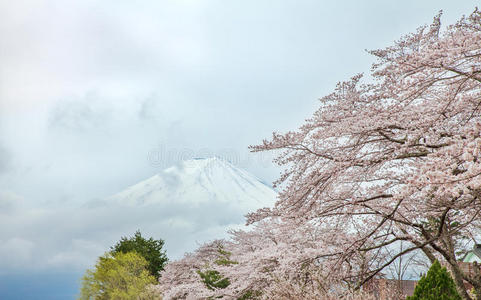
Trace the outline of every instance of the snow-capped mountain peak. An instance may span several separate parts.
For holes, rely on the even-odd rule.
[[[138,205],[167,204],[183,204],[196,206],[205,203],[213,203],[239,206],[240,211],[246,213],[261,207],[273,205],[277,194],[273,189],[261,182],[258,178],[222,159],[215,157],[211,158],[200,158],[183,161],[176,165],[162,171],[150,178],[138,183],[111,197],[111,199],[119,204]]]

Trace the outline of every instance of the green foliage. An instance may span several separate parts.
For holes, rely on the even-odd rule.
[[[455,284],[453,280],[448,272],[445,267],[441,267],[440,263],[437,261],[435,261],[430,268],[427,275],[423,275],[419,282],[417,284],[413,296],[407,297],[407,300],[462,300],[456,289]]]
[[[230,259],[231,252],[227,251],[222,248],[222,246],[219,246],[218,251],[220,255],[219,259],[217,259],[214,263],[218,265],[227,265],[238,264],[238,262],[231,260]]]
[[[223,277],[219,272],[215,270],[208,269],[204,271],[197,270],[197,272],[201,278],[202,282],[206,285],[207,288],[211,290],[220,289],[226,288],[230,283],[230,281],[227,277]],[[220,265],[225,265],[223,266],[237,264],[239,263],[230,259],[231,253],[223,249],[222,245],[220,245],[217,250],[219,255],[218,259],[214,261],[215,264]]]
[[[213,290],[226,288],[230,283],[229,279],[225,277],[222,276],[218,271],[214,270],[208,270],[201,272],[203,271],[198,270],[197,272],[208,289]]]
[[[126,300],[155,299],[155,295],[147,288],[156,282],[155,278],[151,275],[147,269],[148,263],[143,257],[133,251],[126,253],[115,253],[117,254],[108,253],[99,258],[98,262],[93,270],[87,270],[83,278],[79,300]]]
[[[257,291],[249,290],[236,300],[249,300],[258,299],[261,295],[262,293],[259,291]]]
[[[162,249],[164,243],[163,239],[155,240],[153,238],[145,239],[141,234],[139,230],[133,235],[135,236],[129,238],[123,237],[121,239],[115,246],[111,247],[112,253],[126,253],[134,251],[146,259],[148,263],[148,269],[151,275],[155,277],[157,281],[160,275],[159,272],[164,269],[168,259],[165,253]]]

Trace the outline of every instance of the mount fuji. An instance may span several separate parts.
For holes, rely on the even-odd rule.
[[[276,200],[277,195],[276,191],[251,174],[220,158],[205,158],[184,161],[162,171],[152,177],[133,185],[118,193],[107,198],[104,203],[110,208],[114,218],[125,218],[126,222],[120,226],[125,231],[133,231],[138,229],[155,237],[160,237],[165,240],[168,255],[172,258],[178,258],[186,251],[190,251],[196,248],[200,243],[219,238],[227,238],[227,230],[232,229],[245,228],[245,214],[263,207],[272,207]]]
[[[222,159],[216,157],[212,158],[199,158],[185,161],[164,170],[154,176],[134,185],[119,193],[108,198],[114,202],[131,205],[180,204],[190,205],[196,207],[205,204],[236,206],[242,214],[264,206],[269,206],[273,204],[277,194],[272,188],[263,183],[258,178]]]

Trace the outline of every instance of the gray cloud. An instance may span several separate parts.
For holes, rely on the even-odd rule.
[[[148,97],[143,101],[141,102],[141,106],[138,115],[140,119],[147,120],[152,120],[159,119],[161,118],[161,114],[162,112],[160,106],[160,101],[155,95],[151,95],[153,96]]]
[[[49,114],[49,127],[55,129],[62,129],[76,131],[82,131],[97,130],[105,126],[105,125],[111,118],[111,112],[105,108],[96,106],[94,101],[88,93],[85,98],[73,101],[61,101],[56,103],[51,110]]]

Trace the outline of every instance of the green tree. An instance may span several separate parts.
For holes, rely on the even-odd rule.
[[[121,239],[115,246],[111,247],[111,252],[115,254],[120,252],[125,253],[134,251],[146,259],[148,263],[148,269],[151,275],[155,277],[157,281],[160,276],[159,272],[163,270],[166,263],[167,263],[168,259],[165,253],[162,249],[164,242],[162,239],[156,240],[152,238],[146,239],[141,235],[140,231],[136,231],[133,237],[128,238],[123,236]]]
[[[441,267],[440,263],[437,261],[435,261],[430,268],[427,274],[422,276],[420,280],[417,284],[413,296],[407,297],[407,300],[461,300],[461,298],[457,291],[453,280],[448,272],[445,267]]]
[[[229,279],[225,277],[222,276],[218,271],[214,270],[210,270],[202,271],[198,270],[197,272],[208,289],[213,290],[226,288],[230,283]]]
[[[115,253],[117,254],[108,253],[99,258],[93,270],[87,270],[82,279],[82,283],[79,300],[128,300],[155,299],[154,292],[148,289],[150,285],[156,283],[155,278],[151,275],[147,269],[148,263],[143,257],[133,251],[126,253]]]
[[[208,269],[203,271],[199,270],[198,269],[197,273],[200,277],[202,281],[208,289],[212,290],[219,289],[223,289],[229,286],[230,282],[229,278],[225,277],[219,272],[216,270]],[[231,252],[224,250],[223,246],[219,244],[217,251],[217,258],[214,262],[214,264],[219,265],[230,265],[237,264],[239,263],[230,259]]]

